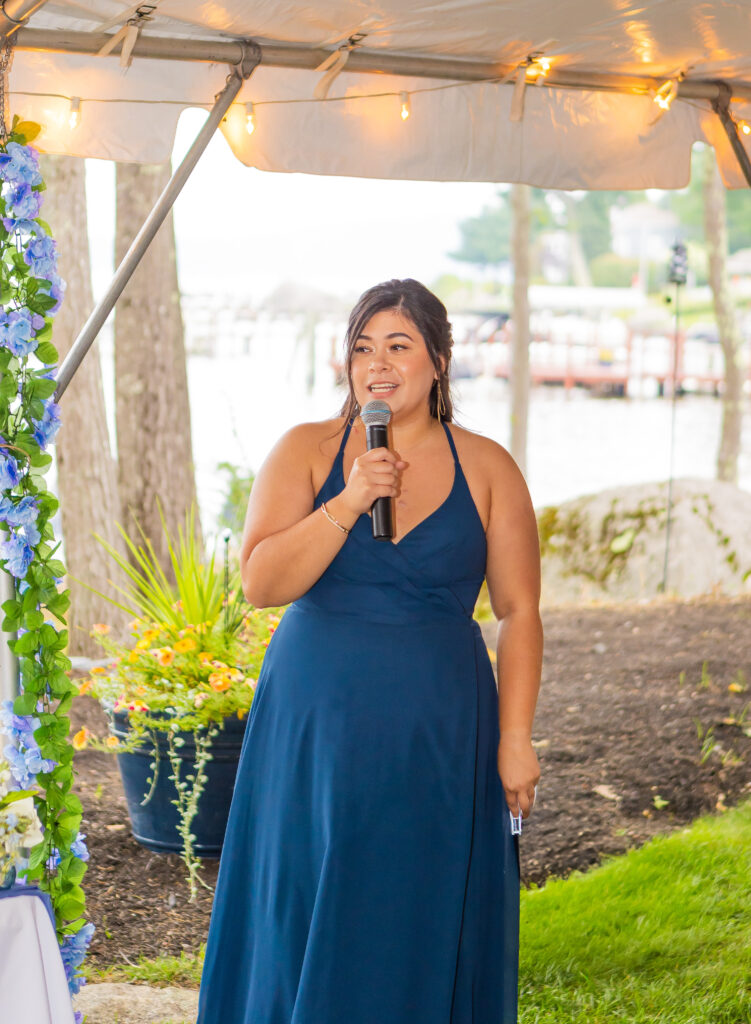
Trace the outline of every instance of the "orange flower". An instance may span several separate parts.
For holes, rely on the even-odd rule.
[[[103,666],[95,666],[91,668],[91,675],[107,675],[107,669]]]
[[[91,735],[90,731],[87,728],[83,727],[73,736],[72,743],[74,749],[79,750],[83,749],[86,745],[88,740]]]
[[[83,695],[91,688],[92,684],[92,680],[90,678],[84,680],[80,685],[78,691],[79,695]]]
[[[185,637],[176,641],[173,646],[174,651],[180,653],[194,650],[197,646],[196,641],[189,637]]]
[[[92,627],[92,632],[103,635],[109,633],[111,628],[108,624],[102,623],[95,623]]]
[[[211,652],[204,651],[200,651],[198,654],[199,662],[200,660],[202,664],[208,661],[211,661],[212,656]]]
[[[160,630],[156,629],[146,629],[143,634],[143,639],[148,642],[150,642],[159,636]]]
[[[222,692],[227,690],[231,686],[231,682],[223,673],[213,673],[209,678],[209,685],[217,692]]]
[[[119,747],[119,741],[117,737],[113,736],[109,736],[105,741],[106,745],[111,748],[115,748]]]
[[[175,653],[171,648],[165,647],[159,650],[157,654],[157,659],[161,665],[168,666],[174,661]]]

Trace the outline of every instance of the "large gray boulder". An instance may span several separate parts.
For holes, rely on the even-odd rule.
[[[667,481],[613,488],[536,510],[543,558],[543,604],[547,606],[592,601],[651,600],[661,593],[665,556],[668,488]],[[687,598],[714,593],[729,595],[751,594],[751,494],[731,484],[700,479],[679,479],[673,482],[666,595]]]

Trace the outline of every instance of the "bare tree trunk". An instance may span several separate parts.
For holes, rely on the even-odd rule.
[[[117,304],[115,324],[116,401],[119,480],[124,526],[131,535],[137,535],[134,515],[151,541],[167,576],[172,578],[168,552],[157,506],[158,497],[169,531],[174,537],[196,495],[186,363],[177,269],[173,219],[171,212],[154,238]],[[116,163],[117,198],[116,257],[118,264],[170,178],[170,163],[155,165]],[[201,539],[200,519],[196,507],[196,534]]]
[[[95,340],[61,399],[61,427],[54,446],[66,565],[70,576],[79,577],[97,590],[117,596],[107,582],[116,567],[107,553],[92,535],[97,533],[118,549],[122,549],[114,524],[120,515],[116,464],[112,455],[106,419],[99,345]],[[57,241],[60,274],[67,284],[64,300],[54,320],[53,340],[62,362],[93,306],[87,227],[84,159],[65,156],[42,156],[41,167],[47,186],[43,211]],[[67,617],[70,632],[68,654],[102,657],[103,651],[88,634],[94,622],[108,622],[119,635],[128,616],[70,578],[71,604]]]
[[[588,265],[585,257],[579,230],[577,202],[570,193],[562,190],[558,193],[561,197],[566,210],[567,231],[569,238],[572,276],[574,285],[582,287],[591,287],[592,281]]]
[[[529,364],[529,305],[528,292],[530,268],[530,191],[527,185],[518,184],[511,187],[512,223],[513,305],[512,355],[510,376],[511,390],[511,435],[510,452],[522,472],[526,474],[529,390],[530,383]]]
[[[710,148],[706,154],[704,186],[704,213],[705,239],[709,261],[709,279],[713,297],[715,314],[725,365],[725,378],[722,399],[722,419],[721,436],[717,459],[717,479],[737,483],[743,412],[743,371],[741,361],[742,338],[730,289],[726,266],[727,252],[727,234],[725,190],[717,166],[714,150]]]

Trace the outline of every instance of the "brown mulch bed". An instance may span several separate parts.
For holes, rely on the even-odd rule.
[[[535,811],[524,823],[521,841],[522,874],[525,884],[595,865],[605,855],[622,853],[659,833],[670,832],[706,812],[719,812],[751,794],[751,740],[736,721],[751,702],[751,600],[746,598],[551,609],[544,612],[545,650],[543,677],[533,737],[542,770]],[[87,963],[97,968],[196,948],[206,939],[212,895],[203,889],[191,904],[183,864],[177,855],[155,855],[132,840],[115,758],[84,749],[76,755],[77,788],[84,805],[84,826],[91,857],[84,883],[90,916],[97,928]],[[106,719],[93,699],[82,696],[74,701],[74,729],[84,725],[103,736]],[[716,744],[703,764],[696,720]],[[203,878],[214,885],[218,862],[205,860]],[[483,626],[488,646],[495,647],[496,626]],[[733,681],[748,687],[745,693],[727,689]],[[656,808],[655,796],[668,803]],[[751,712],[742,726],[751,727]]]

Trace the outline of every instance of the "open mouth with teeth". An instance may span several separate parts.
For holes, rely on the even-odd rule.
[[[394,384],[373,384],[368,386],[368,390],[372,393],[388,393],[396,389],[398,385]]]

